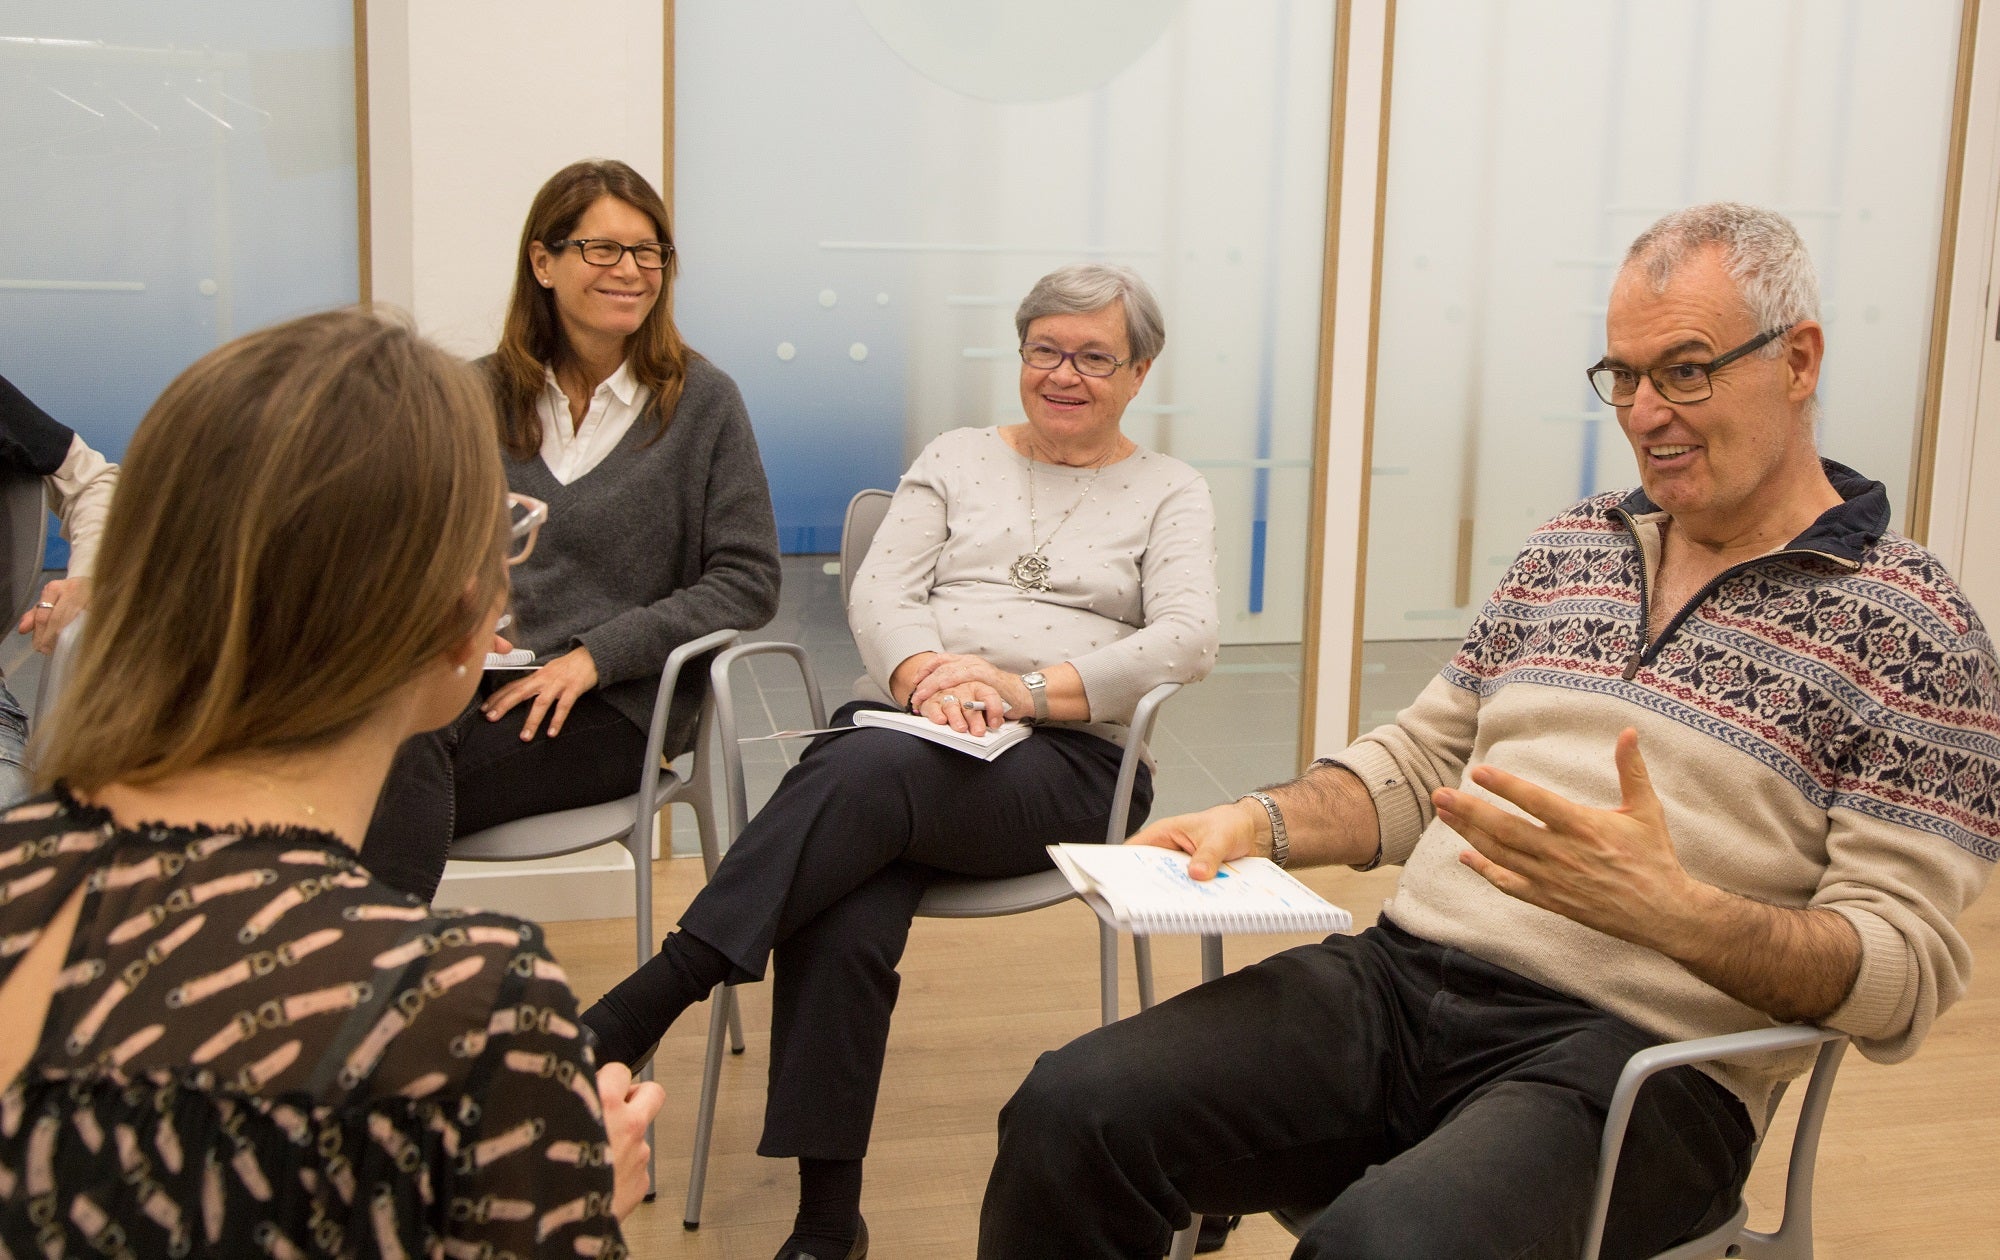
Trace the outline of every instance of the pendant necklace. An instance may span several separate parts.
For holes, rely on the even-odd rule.
[[[1029,521],[1030,549],[1015,559],[1009,569],[1009,581],[1019,590],[1048,592],[1053,589],[1049,579],[1050,565],[1043,552],[1088,497],[1103,469],[1103,461],[1099,461],[1076,501],[1056,524],[1047,537],[1038,543],[1035,539],[1037,516],[1035,489],[1035,459],[1028,455]]]

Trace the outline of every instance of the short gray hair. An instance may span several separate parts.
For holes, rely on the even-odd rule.
[[[1770,210],[1735,202],[1717,202],[1694,206],[1668,214],[1643,232],[1627,250],[1623,266],[1640,268],[1656,292],[1663,292],[1681,264],[1710,245],[1722,247],[1724,267],[1734,282],[1760,333],[1820,318],[1816,270],[1795,227],[1786,217]],[[1779,339],[1757,352],[1768,359],[1784,353],[1785,343]]]
[[[1162,351],[1165,340],[1164,322],[1156,298],[1148,285],[1137,273],[1125,267],[1099,263],[1081,263],[1062,267],[1042,277],[1023,299],[1015,314],[1017,336],[1024,341],[1030,324],[1036,319],[1058,314],[1089,314],[1117,302],[1122,304],[1132,360],[1151,361]]]

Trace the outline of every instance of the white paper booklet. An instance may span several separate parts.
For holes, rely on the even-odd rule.
[[[996,729],[978,737],[956,731],[949,726],[933,722],[927,717],[885,710],[863,709],[854,714],[856,726],[873,726],[903,731],[990,762],[1032,734],[1032,727],[1021,722],[1005,721]]]
[[[1047,847],[1057,866],[1083,897],[1103,906],[1114,923],[1135,933],[1266,933],[1308,931],[1347,932],[1353,927],[1349,912],[1330,903],[1266,858],[1246,858],[1224,864],[1211,881],[1195,881],[1187,875],[1187,854],[1149,845],[1060,844]]]

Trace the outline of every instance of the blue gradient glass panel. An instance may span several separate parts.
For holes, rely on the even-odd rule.
[[[787,551],[834,551],[846,500],[864,486],[893,486],[915,451],[946,429],[1020,422],[1014,307],[1037,278],[1061,264],[1096,259],[1133,266],[1152,283],[1166,312],[1167,347],[1123,421],[1129,437],[1200,467],[1217,497],[1224,642],[1296,642],[1300,632],[1317,361],[1333,36],[1329,5],[1276,0],[1019,0],[1002,7],[980,0],[678,0],[675,9],[677,319],[687,338],[739,381],[756,426]]]
[[[345,0],[303,0],[277,5],[241,0],[177,0],[171,4],[78,0],[57,4],[0,0],[0,151],[5,153],[0,199],[0,370],[45,409],[115,461],[154,398],[190,361],[241,332],[302,313],[358,299],[353,6]],[[51,563],[65,558],[54,541]]]

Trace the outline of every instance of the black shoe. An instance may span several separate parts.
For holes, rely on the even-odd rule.
[[[1221,1250],[1226,1243],[1230,1232],[1239,1225],[1242,1219],[1241,1215],[1224,1216],[1202,1215],[1195,1251],[1200,1254]]]
[[[869,1233],[864,1218],[859,1220],[857,1233],[853,1243],[845,1255],[844,1260],[865,1260],[869,1250]],[[823,1260],[812,1253],[789,1247],[777,1255],[776,1260]],[[830,1256],[824,1260],[833,1260]]]

